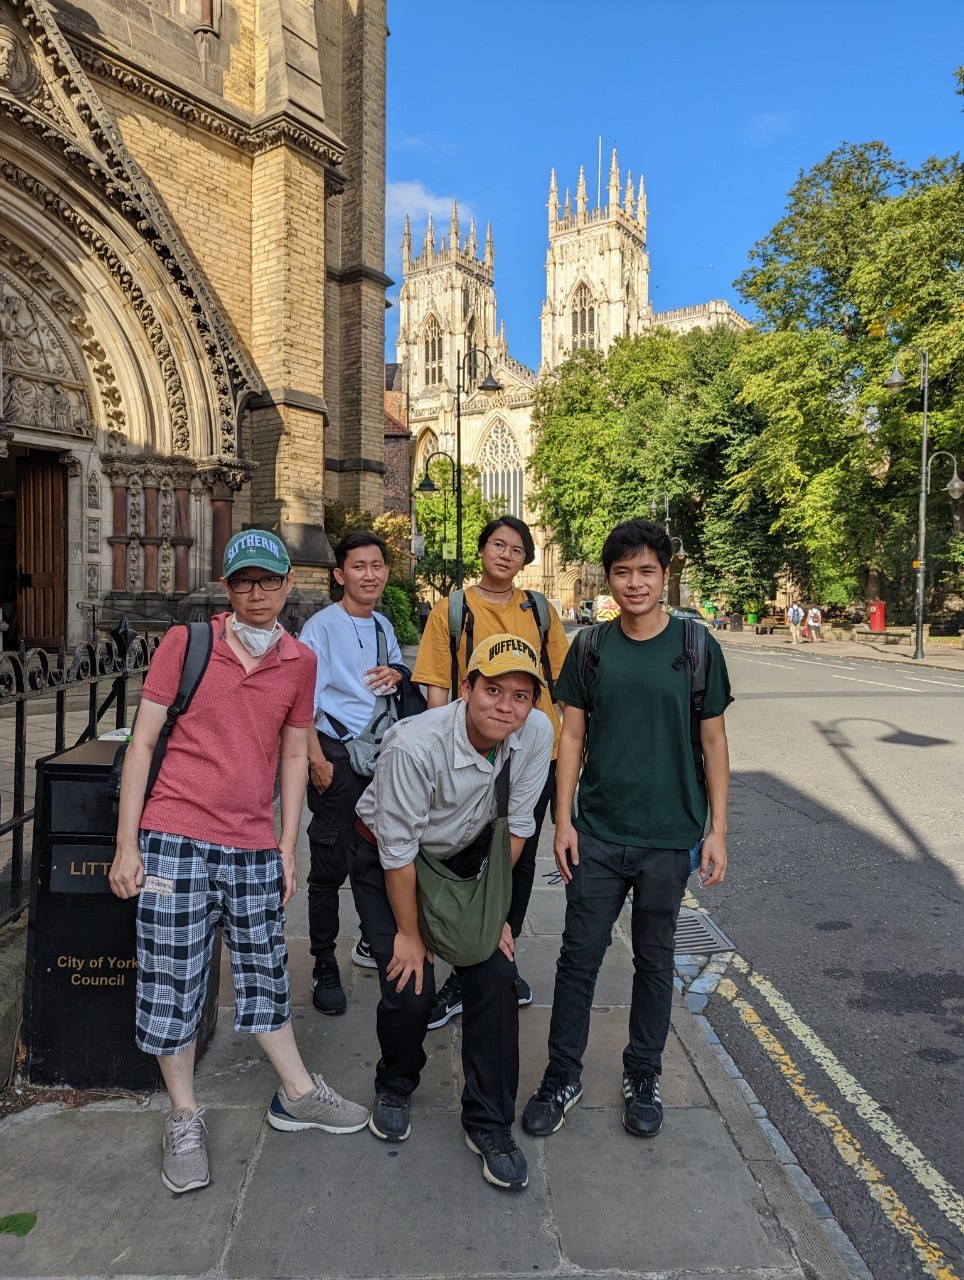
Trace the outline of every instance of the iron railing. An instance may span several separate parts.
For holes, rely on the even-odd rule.
[[[0,653],[0,735],[7,739],[7,725],[13,724],[14,756],[12,779],[12,816],[5,819],[0,811],[0,927],[18,917],[26,907],[29,896],[24,881],[24,854],[25,830],[34,818],[34,808],[26,809],[27,780],[29,764],[28,709],[44,711],[43,702],[53,703],[54,754],[66,750],[66,727],[69,694],[86,689],[87,724],[73,746],[95,737],[100,720],[113,705],[115,726],[122,729],[128,722],[128,682],[146,672],[161,636],[135,634],[124,617],[110,637],[78,646],[69,657],[63,639],[55,653],[42,648]],[[8,834],[11,838],[9,860],[2,851]],[[109,680],[111,688],[101,702],[101,686]]]

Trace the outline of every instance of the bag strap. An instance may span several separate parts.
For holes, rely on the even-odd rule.
[[[451,665],[451,688],[453,701],[460,697],[460,688],[458,655],[463,631],[466,637],[466,666],[474,648],[474,616],[466,601],[465,590],[457,589],[448,595],[448,621],[450,641]]]
[[[384,630],[374,615],[373,619],[376,630],[376,665],[383,666],[387,665],[387,640]],[[326,710],[325,717],[334,730],[338,738],[344,742],[352,740],[352,736],[346,726],[330,712]],[[372,720],[363,732],[364,733],[372,729],[373,725],[379,719],[379,703],[383,700],[377,696]]]
[[[584,714],[588,722],[594,710],[594,691],[599,659],[600,632],[609,623],[596,623],[577,632],[571,645],[576,651],[576,668],[583,705]]]
[[[213,626],[208,622],[193,622],[185,624],[188,628],[188,636],[180,679],[174,700],[169,707],[165,721],[161,728],[153,752],[144,796],[145,802],[150,796],[157,779],[167,748],[169,736],[180,715],[187,711],[207,667],[213,647]]]
[[[536,618],[540,637],[541,663],[550,698],[554,701],[554,683],[548,653],[548,639],[551,623],[551,607],[543,594],[533,590],[525,589],[526,603],[521,606],[523,610],[532,609]]]
[[[388,665],[387,660],[388,655],[387,650],[387,639],[384,630],[378,621],[377,617],[372,614],[376,630],[376,665],[383,666]]]
[[[497,803],[497,817],[504,818],[508,816],[508,812],[510,793],[510,761],[511,753],[509,753],[496,780],[495,790]]]
[[[700,732],[701,716],[704,702],[707,668],[707,633],[705,627],[692,618],[683,618],[684,625],[684,648],[690,679],[690,736],[698,783],[702,784],[706,781]]]

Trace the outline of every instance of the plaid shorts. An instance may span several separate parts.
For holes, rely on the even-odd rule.
[[[282,905],[283,883],[278,849],[244,850],[160,832],[141,831],[139,843],[144,866],[144,882],[137,904],[136,1044],[142,1051],[159,1056],[181,1052],[195,1039],[203,1010],[216,924],[222,923],[224,940],[230,951],[236,1002],[235,1030],[257,1034],[281,1029],[290,1019],[290,997]]]

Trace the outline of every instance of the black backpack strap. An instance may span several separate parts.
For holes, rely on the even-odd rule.
[[[510,766],[511,752],[509,752],[496,780],[497,817],[507,817],[510,797]]]
[[[188,628],[188,637],[179,684],[174,700],[168,709],[166,719],[159,733],[152,757],[145,792],[145,801],[149,798],[158,776],[165,755],[170,734],[180,715],[187,711],[207,667],[213,647],[213,628],[209,622],[193,622],[185,624]]]
[[[376,665],[383,666],[387,665],[387,641],[384,630],[374,615],[373,615],[376,631]]]
[[[343,740],[349,740],[351,736],[347,727],[330,712],[326,710],[325,717],[334,730],[339,739]]]
[[[706,684],[708,642],[706,628],[693,618],[683,618],[685,655],[690,678],[690,736],[697,778],[701,786],[705,781],[705,774],[700,729]]]
[[[466,667],[474,648],[474,616],[467,603],[465,590],[459,589],[449,594],[448,600],[448,615],[451,661],[451,695],[453,701],[460,697],[459,662],[458,658],[462,635],[466,636]]]
[[[526,603],[522,605],[522,609],[531,608],[536,618],[540,637],[541,655],[541,662],[543,673],[551,700],[555,701],[554,694],[554,682],[548,652],[548,637],[551,624],[550,607],[545,596],[538,592],[525,589]]]

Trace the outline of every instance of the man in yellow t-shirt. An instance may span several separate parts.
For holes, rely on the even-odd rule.
[[[466,677],[467,661],[474,648],[490,635],[505,633],[515,634],[529,641],[548,667],[543,673],[551,690],[568,652],[569,643],[557,611],[547,604],[551,622],[543,651],[537,612],[528,593],[514,586],[515,576],[535,559],[535,545],[528,525],[509,514],[490,521],[479,534],[478,549],[483,563],[479,583],[466,589],[464,623],[457,653],[458,673],[456,689]],[[413,681],[426,686],[429,708],[447,704],[452,691],[452,660],[447,597],[435,604],[426,623],[412,677]],[[560,717],[550,697],[540,707],[552,721],[554,734],[552,757],[545,785],[534,810],[535,827],[514,867],[512,900],[508,920],[513,937],[519,937],[533,886],[537,847],[542,823],[555,787],[555,763],[560,731]],[[458,978],[454,972],[440,989],[427,1026],[439,1028],[463,1010]],[[532,1003],[532,992],[525,980],[517,973],[516,988],[520,1006]]]

